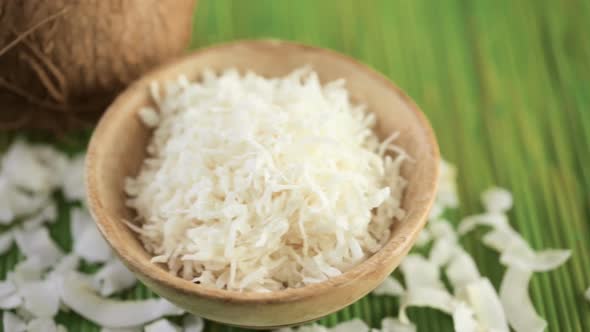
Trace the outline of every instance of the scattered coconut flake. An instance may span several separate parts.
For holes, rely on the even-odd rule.
[[[587,300],[590,301],[590,287],[585,291],[584,295]]]
[[[77,255],[70,253],[61,258],[61,260],[55,265],[49,275],[55,274],[53,275],[63,275],[69,273],[70,271],[74,271],[78,269],[80,261],[79,257]]]
[[[418,307],[428,307],[442,311],[450,315],[454,310],[456,301],[454,299],[446,290],[435,288],[419,287],[421,288],[409,288],[402,298],[399,315],[399,320],[403,323],[410,323],[406,313],[406,309],[411,306]]]
[[[451,284],[455,292],[470,283],[475,282],[480,279],[480,274],[474,261],[471,255],[469,255],[464,249],[458,249],[449,262],[445,270],[445,273]]]
[[[161,319],[149,324],[144,327],[144,332],[181,332],[181,328],[178,326],[170,322],[169,320],[165,319]]]
[[[487,212],[498,213],[503,213],[511,209],[513,204],[513,200],[511,192],[503,188],[497,187],[491,187],[483,192],[481,195],[481,200]]]
[[[336,325],[330,329],[330,332],[369,332],[369,328],[366,323],[362,320],[357,318],[351,320],[340,323]]]
[[[47,205],[43,207],[40,211],[33,215],[26,218],[23,222],[23,228],[29,230],[37,228],[47,222],[51,223],[56,221],[57,215],[57,208],[55,202],[47,202]]]
[[[311,325],[306,325],[298,327],[291,328],[289,327],[281,328],[275,331],[276,332],[329,332],[329,329],[321,325],[317,324],[309,324]]]
[[[484,328],[489,330],[498,331],[509,332],[508,324],[506,318],[501,302],[495,289],[487,278],[480,278],[480,279],[467,285],[459,297],[463,300],[469,303],[480,325]]]
[[[132,327],[141,325],[167,315],[181,315],[184,311],[163,299],[152,299],[137,301],[121,301],[103,298],[97,295],[93,290],[91,285],[85,282],[84,278],[77,273],[71,273],[63,278],[60,289],[61,297],[63,302],[74,311],[89,320],[97,324],[105,327],[114,328]]]
[[[50,279],[46,280],[34,282],[29,282],[19,287],[19,293],[22,297],[24,302],[24,308],[34,316],[42,318],[50,318],[55,316],[59,310],[59,294],[56,283],[53,280]]]
[[[453,241],[457,239],[457,234],[452,224],[448,220],[442,219],[437,219],[439,220],[434,220],[429,223],[428,228],[434,239],[440,239],[445,238]]]
[[[381,332],[416,332],[416,326],[411,323],[403,323],[397,319],[389,317],[387,317],[381,320]]]
[[[100,331],[101,332],[142,332],[144,328],[140,327],[122,328],[108,328],[102,327]],[[183,331],[186,332],[191,332],[189,331]]]
[[[17,288],[13,281],[9,280],[0,281],[0,309],[12,309],[18,307],[22,304],[22,300],[21,296],[17,293]]]
[[[432,236],[430,232],[427,228],[423,228],[425,229],[422,229],[418,236],[417,240],[416,238],[415,246],[420,247],[426,246],[432,239]]]
[[[456,182],[457,172],[455,166],[441,159],[439,171],[440,171],[438,182],[438,189],[436,198],[436,202],[441,208],[442,211],[445,208],[455,208],[459,205],[459,201],[457,193],[457,187]]]
[[[13,231],[7,231],[4,233],[0,234],[0,255],[1,255],[5,253],[12,247],[14,240],[14,236],[12,232]]]
[[[385,279],[379,286],[372,291],[372,295],[382,296],[380,295],[395,296],[399,296],[404,293],[404,289],[400,282],[396,279],[391,276]]]
[[[18,248],[26,257],[35,257],[39,258],[40,269],[52,266],[54,264],[64,255],[62,251],[58,246],[51,238],[46,227],[40,227],[40,228],[28,230],[20,229],[15,231],[15,237]]]
[[[3,331],[8,332],[25,332],[27,327],[25,321],[15,314],[9,311],[3,311],[2,317]]]
[[[444,238],[440,238],[435,241],[433,246],[430,251],[429,256],[429,261],[438,266],[442,266],[446,265],[453,256],[458,247],[457,243],[455,239]]]
[[[528,247],[516,246],[512,246],[503,252],[500,259],[501,263],[508,266],[516,266],[524,270],[529,270],[535,272],[543,272],[555,269],[567,261],[571,255],[571,251],[567,250],[549,249],[535,252]]]
[[[35,318],[28,322],[27,327],[27,332],[60,332],[61,329],[58,326],[53,319],[52,319],[44,317],[42,318]]]
[[[422,256],[417,254],[408,254],[401,264],[400,268],[404,276],[405,285],[408,290],[429,288],[443,290],[446,288],[440,279],[440,274],[439,267],[426,259]]]
[[[93,263],[103,263],[109,261],[112,256],[111,248],[103,237],[94,223],[86,225],[86,226],[82,231],[80,237],[74,240],[74,252],[86,261]]]
[[[459,223],[458,232],[460,235],[464,235],[476,228],[478,226],[488,226],[493,228],[497,230],[510,229],[510,227],[507,216],[501,213],[490,212],[476,215],[469,216],[465,218]]]
[[[536,312],[528,293],[529,283],[532,272],[513,266],[509,266],[506,271],[502,280],[499,293],[501,303],[502,303],[506,317],[511,327],[517,332],[531,332],[544,331],[547,325],[546,321],[541,318]]]
[[[93,279],[95,287],[102,296],[108,296],[131,287],[136,284],[137,281],[133,273],[127,269],[119,259],[113,259],[102,267],[94,274]]]
[[[64,176],[62,186],[62,190],[67,200],[74,201],[79,201],[84,202],[86,197],[84,178],[85,154],[81,154],[68,161],[65,171],[66,176]]]
[[[41,280],[41,277],[45,269],[42,264],[39,257],[35,256],[31,256],[25,260],[18,263],[17,264],[12,271],[9,272],[7,278],[13,281],[17,287],[17,288],[21,285],[23,285],[28,282]]]
[[[473,311],[468,305],[463,302],[459,302],[456,306],[452,314],[453,318],[453,326],[455,332],[478,332],[478,325],[475,319]]]
[[[376,121],[375,115],[367,112],[364,106],[352,104],[343,81],[322,85],[317,75],[308,68],[295,71],[285,77],[270,79],[251,73],[241,74],[235,69],[210,76],[210,81],[188,82],[184,80],[169,82],[156,96],[158,123],[151,110],[142,109],[140,117],[151,125],[157,124],[147,148],[148,156],[136,177],[126,179],[124,187],[129,199],[127,205],[138,212],[137,229],[145,248],[154,256],[152,261],[166,264],[171,273],[207,286],[238,291],[272,291],[320,282],[348,270],[380,249],[389,238],[391,222],[404,218],[400,203],[406,182],[398,173],[406,155],[392,145],[397,133],[381,142],[372,129]]]
[[[187,314],[183,319],[183,324],[184,332],[202,332],[204,329],[205,325],[204,320],[200,317],[191,314]]]

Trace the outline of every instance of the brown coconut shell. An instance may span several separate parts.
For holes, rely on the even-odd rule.
[[[117,93],[147,70],[182,53],[189,43],[196,0],[13,0],[0,2],[0,130],[27,128],[38,128],[62,131],[92,124],[105,109]]]

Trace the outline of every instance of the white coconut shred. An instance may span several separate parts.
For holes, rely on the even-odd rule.
[[[141,110],[140,117],[150,127],[155,127],[147,149],[148,155],[137,176],[126,180],[125,190],[129,197],[128,205],[137,211],[138,221],[130,226],[138,232],[145,247],[153,256],[153,262],[165,263],[172,273],[207,286],[240,291],[270,291],[316,283],[341,274],[380,249],[389,238],[391,222],[404,218],[400,203],[406,181],[399,174],[400,166],[406,155],[393,145],[397,133],[380,142],[372,129],[377,119],[362,106],[352,104],[342,79],[322,86],[315,72],[303,67],[284,77],[268,79],[252,73],[241,75],[234,69],[219,74],[205,71],[200,82],[190,82],[184,77],[151,89],[156,108]]]

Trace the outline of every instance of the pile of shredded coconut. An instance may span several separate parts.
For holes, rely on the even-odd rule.
[[[139,114],[144,123],[155,129],[147,150],[148,156],[136,177],[127,179],[125,189],[129,196],[128,205],[138,211],[137,225],[130,224],[139,234],[146,249],[154,255],[152,261],[166,264],[172,273],[206,286],[239,291],[270,291],[316,283],[341,274],[380,249],[389,237],[391,223],[404,217],[400,202],[405,181],[399,174],[400,164],[407,156],[393,145],[395,133],[380,143],[372,129],[376,120],[374,114],[367,112],[364,106],[352,104],[342,79],[321,86],[316,73],[303,67],[282,78],[267,79],[252,73],[241,75],[235,70],[227,70],[219,75],[205,70],[200,82],[189,82],[184,76],[163,86],[152,85],[152,96],[157,108],[142,108]]]

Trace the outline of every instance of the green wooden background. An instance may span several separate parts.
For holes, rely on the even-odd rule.
[[[530,290],[534,304],[540,314],[548,320],[550,331],[590,331],[590,303],[584,300],[582,293],[590,284],[590,39],[590,1],[574,0],[471,0],[293,1],[241,1],[200,0],[195,19],[192,48],[238,39],[271,37],[298,41],[330,48],[357,58],[387,75],[419,104],[434,125],[444,157],[458,166],[462,205],[456,216],[480,211],[478,194],[489,185],[498,184],[514,191],[516,208],[511,212],[511,222],[535,248],[571,248],[574,255],[565,265],[552,272],[534,274]],[[383,315],[397,315],[398,299],[369,296],[346,309],[321,321],[329,326],[350,317],[361,317],[377,328]],[[478,244],[481,233],[476,232],[464,240],[464,246],[474,254],[480,270],[498,287],[504,270],[498,263],[498,255]],[[452,331],[452,322],[448,316],[429,309],[410,309],[410,318],[419,325],[419,331]],[[67,225],[67,205],[61,204],[60,221],[51,231],[54,236],[66,249],[70,246]],[[61,313],[57,320],[68,325],[71,331],[96,331],[95,327],[72,313]],[[0,258],[0,278],[19,258],[17,251]],[[122,297],[144,297],[152,294],[141,285]],[[240,331],[216,324],[208,324],[208,331]],[[70,149],[82,148],[86,138],[80,138]]]

